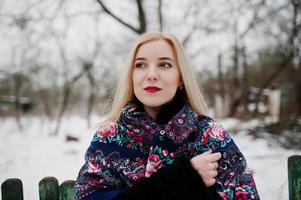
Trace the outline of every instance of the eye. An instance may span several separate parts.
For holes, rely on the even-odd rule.
[[[162,62],[164,63],[160,63],[159,65],[160,67],[169,68],[173,66],[171,64],[167,62]]]
[[[135,64],[135,68],[142,68],[146,67],[145,63],[144,63],[140,62],[142,63],[137,63]]]

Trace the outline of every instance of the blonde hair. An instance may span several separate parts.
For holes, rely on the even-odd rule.
[[[197,82],[196,78],[193,73],[192,68],[184,49],[176,37],[172,35],[159,32],[154,32],[150,33],[146,33],[140,36],[134,45],[130,53],[129,61],[116,89],[112,106],[111,111],[106,121],[116,122],[119,118],[121,112],[124,106],[135,99],[134,91],[133,90],[132,75],[134,67],[133,65],[136,54],[140,46],[150,41],[157,40],[164,40],[168,42],[172,47],[175,53],[177,60],[181,76],[183,83],[183,89],[189,104],[197,113],[201,115],[205,114],[206,110],[206,104]]]

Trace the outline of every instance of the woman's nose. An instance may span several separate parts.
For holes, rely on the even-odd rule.
[[[154,80],[158,80],[159,76],[159,73],[157,67],[153,65],[152,65],[150,66],[149,66],[147,74],[147,80],[151,81]]]

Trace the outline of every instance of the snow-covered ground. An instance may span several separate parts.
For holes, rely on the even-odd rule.
[[[23,181],[23,185],[25,200],[29,199],[38,200],[38,183],[44,176],[52,176],[57,177],[60,183],[68,179],[75,179],[79,170],[83,163],[84,153],[93,135],[94,130],[102,118],[94,116],[92,122],[93,125],[91,129],[86,128],[86,121],[84,118],[73,116],[64,119],[60,133],[58,137],[49,137],[48,133],[54,128],[54,124],[44,119],[33,117],[23,118],[24,130],[20,133],[13,118],[2,118],[0,122],[0,183],[9,178],[19,178]],[[258,190],[262,200],[288,200],[287,159],[290,155],[297,154],[301,155],[301,151],[283,149],[276,144],[271,145],[264,139],[254,139],[243,131],[239,131],[236,135],[232,135],[236,143],[244,154],[248,162],[249,166],[253,171]],[[228,129],[238,128],[239,121],[232,119],[227,119],[220,122]],[[65,142],[66,135],[76,136],[80,138],[80,142]],[[257,122],[252,121],[239,126],[245,128]]]

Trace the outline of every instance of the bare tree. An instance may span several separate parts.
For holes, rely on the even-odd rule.
[[[57,121],[56,127],[55,127],[54,131],[49,134],[54,136],[58,135],[59,130],[61,125],[62,119],[63,116],[66,110],[70,100],[70,98],[74,84],[83,76],[83,72],[81,70],[78,74],[73,77],[72,78],[70,81],[66,80],[63,87],[63,95],[61,105],[58,116]],[[83,70],[85,70],[84,68]]]
[[[163,25],[163,20],[162,5],[162,0],[158,0],[158,9],[157,13],[158,11],[159,26],[159,30],[162,31],[163,31],[164,23]]]
[[[245,6],[251,7],[252,17],[248,23],[247,27],[243,30],[239,32],[237,26],[237,21],[241,14],[238,13],[236,16],[234,26],[234,45],[233,49],[234,53],[233,58],[233,66],[234,74],[233,83],[231,88],[236,88],[231,92],[234,94],[230,95],[233,97],[230,110],[230,117],[236,114],[237,109],[243,102],[245,98],[247,90],[248,85],[247,76],[247,66],[248,66],[247,62],[246,47],[244,44],[244,42],[249,33],[254,30],[260,25],[268,22],[266,21],[278,14],[281,11],[288,8],[288,3],[285,3],[279,6],[272,8],[266,5],[266,0],[262,0],[258,2],[256,2],[253,5],[251,0],[245,4],[236,6],[236,9],[240,9]],[[238,76],[238,71],[240,63],[239,62],[242,58],[242,72],[243,72],[241,77]],[[263,15],[258,13],[266,13]],[[270,82],[270,80],[267,81]]]
[[[85,69],[86,75],[88,79],[89,83],[89,92],[87,108],[87,125],[90,129],[91,125],[91,116],[95,102],[95,98],[97,90],[96,80],[95,79],[92,72],[91,72],[93,65],[92,63],[85,63]]]
[[[301,19],[300,21],[301,13],[301,1],[299,0],[288,0],[289,3],[292,8],[291,16],[290,27],[292,27],[288,30],[284,30],[287,34],[287,42],[285,46],[286,54],[286,59],[285,59],[278,65],[273,73],[269,75],[263,83],[262,83],[260,88],[263,89],[269,86],[272,82],[282,71],[286,69],[295,57],[299,57],[300,59],[299,51],[300,53],[300,48],[301,38],[300,40],[301,34]]]
[[[138,19],[139,26],[137,27],[127,22],[120,17],[119,17],[105,5],[104,0],[96,0],[100,5],[105,13],[106,13],[114,19],[124,26],[128,28],[134,32],[138,34],[140,34],[144,33],[147,29],[146,17],[143,5],[143,0],[136,0],[136,4],[138,12],[137,21]]]

